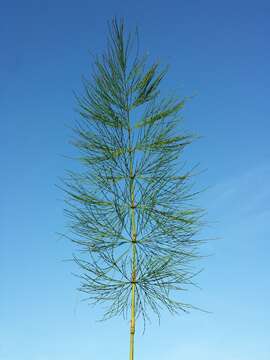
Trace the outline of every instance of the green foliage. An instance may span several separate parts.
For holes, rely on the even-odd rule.
[[[189,310],[192,306],[175,300],[176,292],[184,290],[187,284],[191,284],[194,273],[191,264],[198,257],[197,250],[199,242],[194,237],[199,228],[201,212],[190,204],[195,194],[191,190],[190,179],[193,173],[180,171],[179,166],[184,148],[193,141],[193,136],[179,133],[180,112],[187,101],[161,97],[159,87],[167,71],[159,69],[158,62],[147,68],[147,57],[138,57],[137,36],[125,35],[123,22],[112,21],[107,51],[100,57],[96,57],[92,78],[84,81],[84,95],[77,97],[80,119],[75,129],[76,137],[74,143],[81,153],[80,160],[85,166],[83,173],[70,173],[64,185],[69,204],[66,212],[69,217],[72,240],[79,248],[80,252],[74,258],[81,270],[81,291],[85,292],[90,302],[97,303],[104,302],[107,306],[104,318],[122,314],[126,316],[130,308],[132,276],[132,259],[136,261],[136,315],[148,319],[150,309],[159,316],[161,308],[165,307],[172,313]],[[134,214],[135,230],[132,229],[131,210]],[[132,247],[135,243],[136,257],[132,257]]]

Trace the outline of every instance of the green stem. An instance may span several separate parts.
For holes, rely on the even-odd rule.
[[[129,143],[130,165],[130,188],[131,210],[131,222],[132,240],[131,238],[132,244],[132,263],[131,286],[131,310],[130,333],[130,353],[129,360],[134,360],[134,347],[135,325],[135,306],[136,298],[135,300],[136,286],[136,239],[137,235],[136,232],[135,209],[135,197],[134,184],[133,163],[131,145],[131,131],[129,128]]]

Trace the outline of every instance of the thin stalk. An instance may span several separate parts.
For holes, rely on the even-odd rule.
[[[135,210],[135,196],[134,185],[133,162],[133,158],[131,146],[131,129],[129,129],[129,144],[130,166],[130,187],[131,209],[130,216],[131,216],[132,248],[132,263],[131,286],[131,310],[130,333],[130,353],[129,360],[134,360],[134,348],[135,326],[135,304],[136,298],[135,300],[136,286],[136,239],[137,235],[136,231]]]

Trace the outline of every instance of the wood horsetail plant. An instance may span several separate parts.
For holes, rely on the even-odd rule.
[[[174,299],[172,294],[185,289],[185,285],[192,284],[192,279],[195,274],[190,265],[198,256],[198,245],[200,241],[193,238],[200,227],[201,210],[194,208],[191,202],[195,194],[191,190],[190,179],[192,175],[190,171],[178,170],[179,160],[185,147],[193,141],[193,136],[176,132],[180,120],[179,113],[185,103],[186,99],[180,101],[172,97],[161,98],[159,87],[168,69],[160,70],[157,62],[147,68],[147,56],[140,57],[138,53],[137,32],[133,35],[125,33],[123,21],[114,20],[111,22],[107,50],[101,57],[96,57],[91,80],[84,80],[84,92],[82,96],[77,96],[80,118],[75,127],[76,137],[74,143],[81,152],[80,160],[85,166],[81,173],[68,172],[68,178],[64,181],[68,207],[65,211],[70,218],[71,239],[81,250],[82,255],[73,257],[81,270],[81,285],[80,290],[87,294],[90,302],[107,304],[104,320],[120,314],[130,319],[130,360],[134,360],[134,345],[135,321],[141,317],[144,325],[152,311],[159,317],[161,308],[166,307],[171,313],[188,312],[193,306]]]

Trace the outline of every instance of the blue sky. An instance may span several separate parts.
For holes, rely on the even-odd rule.
[[[74,266],[65,260],[71,256],[72,246],[55,234],[65,230],[62,195],[55,185],[62,174],[74,165],[66,157],[75,153],[68,142],[71,134],[69,128],[77,117],[74,111],[75,104],[72,91],[81,89],[81,75],[90,74],[90,53],[98,53],[106,47],[107,21],[115,15],[124,17],[129,28],[139,27],[142,50],[148,51],[152,60],[158,59],[171,65],[165,88],[177,90],[180,95],[197,94],[184,111],[185,128],[203,136],[186,151],[186,159],[191,165],[199,162],[205,171],[197,177],[197,184],[202,187],[209,186],[209,190],[200,197],[200,204],[207,209],[209,225],[203,232],[204,237],[219,237],[219,240],[209,242],[204,251],[214,255],[201,262],[205,270],[196,279],[203,290],[193,289],[183,295],[183,300],[213,312],[209,314],[197,312],[172,318],[164,311],[160,327],[154,318],[143,336],[139,327],[136,337],[136,359],[240,360],[269,359],[270,312],[269,255],[270,216],[269,75],[270,51],[268,39],[270,35],[270,3],[266,1],[116,1],[0,1],[0,106],[1,146],[0,269],[0,360],[108,359],[113,360],[126,359],[128,355],[128,323],[118,318],[102,324],[95,321],[102,315],[102,309],[89,307],[75,290],[78,285],[77,279],[71,276]]]

